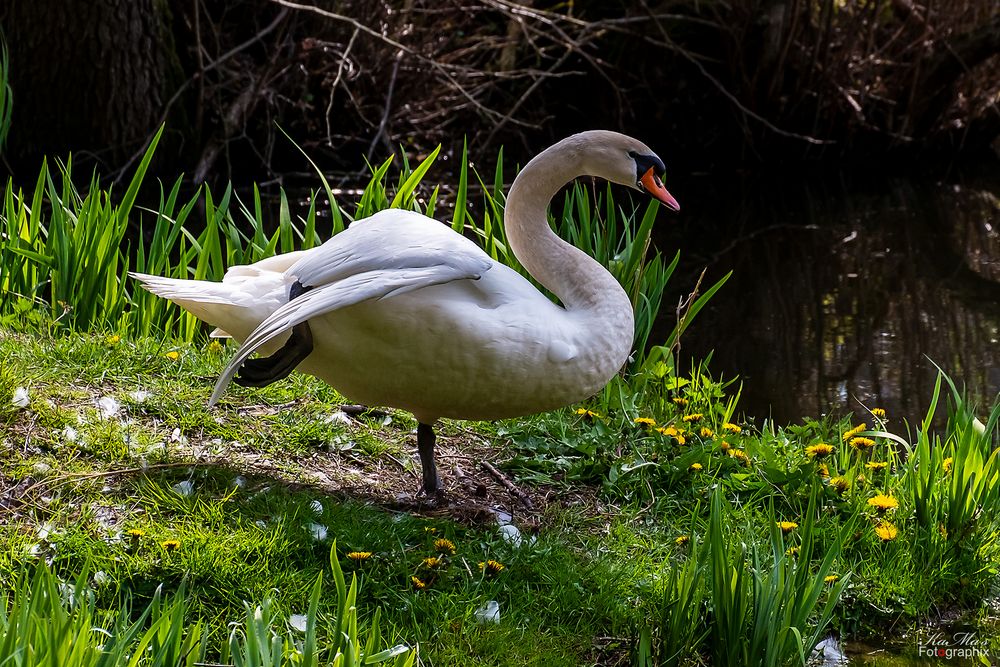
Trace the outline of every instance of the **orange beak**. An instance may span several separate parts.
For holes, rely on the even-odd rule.
[[[650,167],[640,180],[641,184],[652,197],[663,203],[672,210],[679,211],[680,207],[677,201],[666,189],[659,178],[655,173],[653,167]]]

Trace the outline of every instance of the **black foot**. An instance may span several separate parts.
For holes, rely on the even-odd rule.
[[[439,484],[434,457],[434,449],[436,438],[432,426],[418,422],[417,436],[419,456],[421,461],[423,481],[422,489],[429,497],[439,492]]]
[[[241,386],[262,387],[287,377],[313,350],[313,340],[311,330],[307,322],[303,322],[293,327],[291,335],[283,347],[268,357],[249,359],[244,362],[234,381]]]

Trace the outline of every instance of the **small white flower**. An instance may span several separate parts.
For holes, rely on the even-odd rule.
[[[130,393],[130,397],[137,403],[143,403],[152,396],[152,392],[143,389],[139,389]]]
[[[322,541],[326,539],[328,533],[328,529],[326,526],[316,523],[311,523],[308,527],[311,534],[315,540]]]
[[[93,575],[93,582],[95,586],[100,586],[106,583],[109,579],[108,575],[102,570],[97,570]]]
[[[78,431],[71,426],[66,426],[62,433],[63,438],[68,442],[76,442],[78,437]]]
[[[307,628],[307,616],[303,614],[294,614],[289,617],[289,625],[294,629],[300,632],[305,632]]]
[[[190,480],[185,480],[173,485],[172,489],[179,495],[186,497],[192,496],[193,491],[193,482]]]
[[[475,616],[479,622],[490,623],[500,623],[500,610],[498,602],[493,600],[487,602],[475,612]]]
[[[30,402],[29,394],[27,388],[23,387],[18,387],[14,390],[12,401],[13,405],[19,408],[27,408]]]
[[[310,509],[316,514],[322,514],[324,510],[322,503],[318,500],[313,500],[310,504]]]
[[[104,396],[98,400],[97,404],[102,419],[108,419],[116,416],[121,411],[121,405],[113,396]]]

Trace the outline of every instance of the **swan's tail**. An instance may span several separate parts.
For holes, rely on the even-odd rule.
[[[240,280],[219,282],[177,279],[132,272],[130,276],[138,280],[146,290],[177,304],[201,320],[217,328],[210,334],[214,337],[234,337],[241,342],[284,301],[280,277],[276,274],[273,280],[261,280],[258,275],[254,289]]]

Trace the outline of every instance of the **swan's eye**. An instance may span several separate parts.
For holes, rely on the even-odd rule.
[[[636,169],[636,187],[643,188],[642,178],[653,168],[654,175],[665,174],[665,165],[659,157],[654,154],[641,154],[635,151],[630,151],[629,155],[635,163]]]

